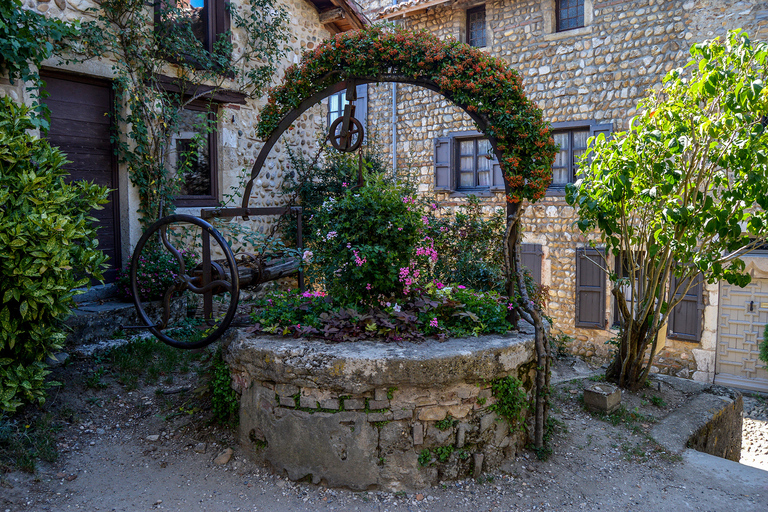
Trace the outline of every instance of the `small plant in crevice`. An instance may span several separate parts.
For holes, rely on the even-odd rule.
[[[455,419],[448,413],[445,418],[441,420],[435,422],[435,427],[439,430],[443,431],[447,430],[451,428],[459,422]]]
[[[525,416],[525,411],[528,406],[528,397],[521,381],[513,376],[507,376],[491,382],[491,388],[493,395],[496,399],[496,403],[492,404],[489,409],[508,421],[510,429],[510,431],[522,429]]]
[[[211,404],[213,415],[213,419],[221,424],[234,426],[237,425],[239,418],[239,396],[236,391],[232,388],[232,379],[229,367],[224,360],[220,349],[214,356],[210,367],[211,377],[209,385],[211,393]]]
[[[766,324],[763,333],[763,338],[759,345],[759,354],[758,358],[765,363],[768,364],[768,324]]]
[[[431,463],[432,459],[432,455],[429,449],[425,448],[419,452],[418,461],[420,465],[424,467],[429,465]]]

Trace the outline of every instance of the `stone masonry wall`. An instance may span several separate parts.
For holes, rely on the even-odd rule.
[[[504,59],[521,74],[527,95],[544,111],[545,118],[551,122],[611,123],[615,132],[625,130],[647,88],[658,87],[665,73],[686,63],[691,43],[726,34],[727,29],[745,28],[753,39],[768,39],[768,10],[760,0],[609,0],[587,0],[586,27],[560,33],[553,31],[554,0],[491,0],[486,2],[487,44],[485,52]],[[554,320],[553,330],[575,338],[569,349],[582,356],[608,357],[608,346],[604,342],[616,334],[609,330],[575,328],[575,248],[585,245],[587,239],[571,226],[576,219],[574,210],[565,203],[563,195],[553,193],[532,206],[526,206],[524,242],[543,245],[542,283],[549,287],[548,312]],[[420,192],[434,193],[433,140],[453,132],[475,129],[469,117],[433,92],[408,86],[397,86],[397,167],[406,168],[418,175]],[[714,312],[705,312],[703,344],[669,341],[663,360],[675,362],[671,373],[694,375],[699,361],[706,366],[697,376],[711,381],[710,360],[714,361],[714,339],[716,335],[717,286],[705,290],[705,301]],[[465,9],[479,2],[451,2],[394,21],[403,26],[430,31],[441,38],[453,37],[464,41]],[[384,155],[391,159],[392,117],[392,89],[390,83],[371,88],[369,114],[380,135]],[[437,192],[438,201],[453,208],[466,200],[462,194]],[[380,9],[392,4],[383,0],[360,1],[373,20]],[[483,199],[487,209],[505,206],[503,194],[488,193]],[[610,291],[606,297],[606,319],[614,318]]]

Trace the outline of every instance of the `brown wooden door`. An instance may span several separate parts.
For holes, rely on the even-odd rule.
[[[59,74],[45,74],[44,78],[49,96],[45,101],[51,112],[50,130],[47,137],[51,144],[60,148],[71,162],[65,166],[73,180],[87,180],[110,188],[109,202],[100,210],[95,210],[91,213],[98,221],[98,233],[99,247],[109,258],[109,268],[105,273],[105,283],[114,282],[120,265],[119,214],[117,188],[117,169],[111,139],[111,130],[113,99],[110,82]]]

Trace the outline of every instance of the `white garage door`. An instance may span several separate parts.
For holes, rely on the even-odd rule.
[[[757,391],[768,392],[768,372],[764,363],[758,359],[759,345],[763,338],[763,333],[768,320],[768,279],[754,279],[747,287],[741,288],[725,283],[721,284],[720,311],[720,319],[719,323],[715,383],[723,385],[729,385]]]

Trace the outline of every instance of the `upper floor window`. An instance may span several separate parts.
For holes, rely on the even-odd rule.
[[[346,98],[346,89],[332,95],[328,99],[328,127],[332,124],[334,120],[342,116],[344,112],[344,107],[347,103]]]
[[[467,10],[466,18],[467,20],[467,43],[472,46],[477,47],[486,47],[486,10],[484,5],[473,8]]]
[[[585,11],[584,0],[557,0],[556,5],[557,29],[558,32],[584,27],[585,25]]]
[[[578,160],[587,148],[587,142],[590,132],[588,128],[586,129],[577,129],[552,133],[556,145],[560,148],[555,158],[552,169],[553,173],[552,186],[563,186],[568,183],[575,181],[578,165]]]
[[[493,158],[492,148],[488,139],[476,137],[469,139],[458,139],[456,146],[457,151],[456,160],[458,164],[456,172],[457,178],[457,189],[486,188],[490,187],[491,183],[491,166]]]
[[[178,176],[180,185],[175,202],[177,206],[218,206],[218,178],[217,169],[216,104],[202,101],[195,101],[186,106],[179,114],[178,131],[172,135],[172,142],[169,154],[169,169]]]
[[[434,149],[435,190],[454,192],[481,194],[497,190],[502,191],[505,186],[500,166],[496,158],[489,140],[477,131],[452,132],[447,136],[436,139]]]
[[[552,123],[552,134],[555,144],[560,147],[552,167],[553,175],[551,188],[558,189],[564,188],[566,184],[574,182],[577,178],[579,173],[578,164],[581,157],[588,147],[587,143],[590,137],[595,137],[601,133],[609,138],[612,128],[611,124],[599,125],[589,121],[583,122]]]
[[[155,0],[155,26],[161,30],[165,24],[172,23],[188,24],[194,36],[200,43],[203,49],[212,52],[216,41],[230,30],[229,0]]]

